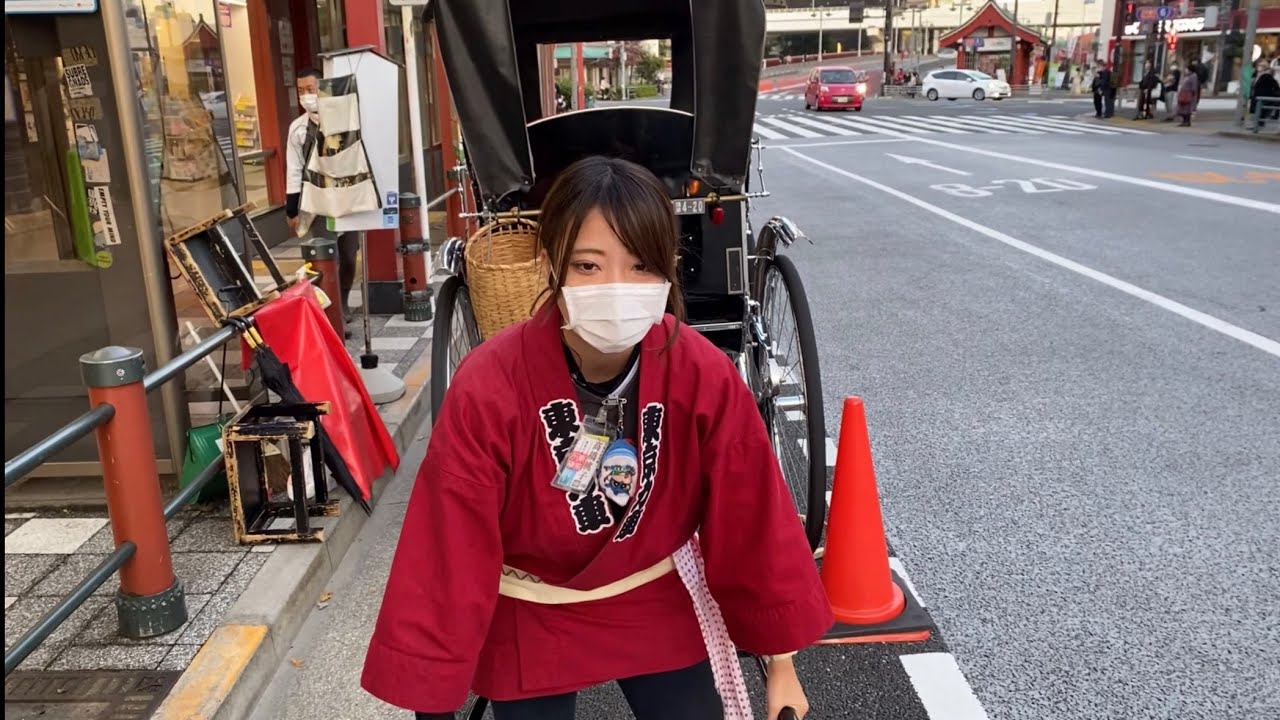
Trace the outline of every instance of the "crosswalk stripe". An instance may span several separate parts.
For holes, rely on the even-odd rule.
[[[776,117],[762,117],[761,121],[789,131],[800,137],[809,138],[816,138],[823,137],[823,135],[809,130]]]
[[[997,127],[1007,128],[1013,131],[1034,134],[1052,133],[1057,134],[1081,134],[1076,131],[1068,129],[1042,125],[1026,122],[1020,119],[1009,119],[994,115],[983,117],[985,121]]]
[[[1052,120],[1045,118],[1037,118],[1027,117],[1025,118],[1017,118],[1015,122],[1021,122],[1033,127],[1042,127],[1055,130],[1059,132],[1067,133],[1101,135],[1116,135],[1110,128],[1099,128]]]
[[[1153,135],[1158,133],[1151,131],[1134,129],[1116,126],[1109,126],[1105,128],[1097,128],[1085,123],[1078,122],[1070,120],[1068,116],[1053,115],[1055,116],[1035,116],[1047,122],[1053,122],[1067,126],[1105,134],[1112,134],[1116,133],[1142,135]]]
[[[907,116],[895,116],[896,120],[908,127],[918,126],[930,131],[939,132],[946,134],[966,134],[972,131],[956,129],[938,122],[938,118],[919,118]]]
[[[1029,135],[1041,135],[1041,133],[1025,128],[1015,128],[1004,126],[995,126],[987,121],[987,117],[981,118],[947,118],[947,122],[954,123],[961,127],[968,128],[973,128],[971,132],[987,132],[993,135]]]
[[[996,134],[1010,134],[1009,130],[995,129],[981,123],[981,121],[974,121],[971,126],[966,119],[957,117],[923,116],[907,116],[913,119],[925,121],[932,121],[944,126],[957,128],[958,132],[967,133],[972,133],[976,132]]]
[[[865,117],[835,119],[831,120],[857,128],[865,128],[869,125],[872,132],[882,132],[887,129],[897,134],[932,134],[932,131],[911,127],[900,126],[888,121]]]
[[[800,116],[787,116],[787,120],[792,122],[827,131],[837,135],[846,136],[859,135],[859,132],[836,125]]]
[[[767,139],[787,139],[787,135],[762,126],[758,123],[753,123],[753,129],[755,133]]]
[[[1001,116],[992,116],[992,122],[1003,123],[1007,125],[1014,125],[1016,124],[1031,128],[1041,129],[1047,132],[1058,134],[1079,135],[1086,134],[1081,130],[1059,126],[1050,123],[1046,123],[1029,117],[1009,118]]]

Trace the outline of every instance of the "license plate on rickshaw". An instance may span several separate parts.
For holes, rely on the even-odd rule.
[[[850,98],[845,96],[840,96],[833,99],[838,103],[845,103],[849,102]]]
[[[706,211],[706,204],[704,199],[699,198],[673,199],[675,214],[680,215],[693,215],[704,214]]]

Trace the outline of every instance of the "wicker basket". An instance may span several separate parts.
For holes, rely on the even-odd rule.
[[[547,287],[546,274],[538,261],[537,224],[530,220],[519,219],[494,223],[481,228],[469,238],[465,252],[468,286],[478,328],[486,340],[505,328],[529,318],[539,297]]]

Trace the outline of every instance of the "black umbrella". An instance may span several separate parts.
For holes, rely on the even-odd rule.
[[[228,322],[238,327],[252,351],[266,386],[288,403],[303,403],[308,402],[295,385],[288,367],[263,340],[251,318],[229,318]],[[320,444],[325,463],[339,485],[371,516],[372,511],[344,460],[322,425],[316,422],[316,439]]]

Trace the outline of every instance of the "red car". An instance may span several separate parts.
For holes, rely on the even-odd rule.
[[[814,68],[810,74],[805,91],[805,109],[814,108],[818,110],[833,108],[843,109],[852,108],[856,111],[861,111],[867,88],[865,73],[860,74],[851,68],[843,66],[825,66]]]

